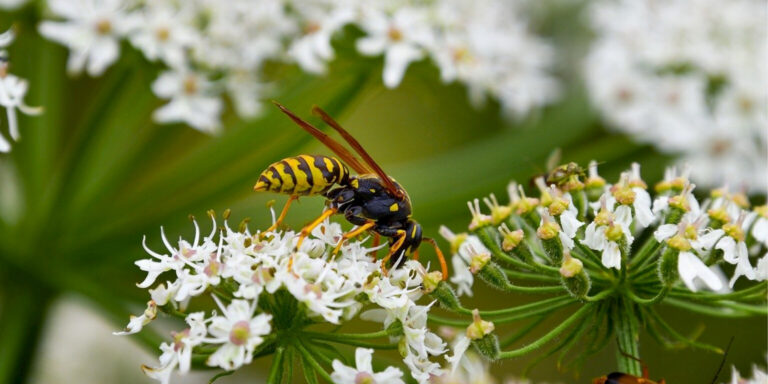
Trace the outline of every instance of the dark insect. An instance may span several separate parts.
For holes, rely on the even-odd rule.
[[[546,176],[546,184],[549,185],[554,184],[558,186],[561,186],[570,181],[574,178],[579,179],[583,179],[586,177],[584,169],[573,161],[572,162],[555,167],[549,171]]]
[[[643,376],[641,377],[619,372],[615,372],[593,379],[593,384],[665,384],[666,382],[663,378],[658,381],[650,380],[647,366],[641,360],[622,351],[620,351],[621,354],[627,357],[635,360],[641,363]],[[720,374],[723,367],[730,348],[734,338],[732,336],[724,352],[724,354],[714,378],[710,384],[714,384]]]
[[[418,259],[418,249],[422,241],[428,242],[434,247],[440,262],[444,280],[448,277],[446,262],[434,239],[422,237],[422,227],[412,219],[411,201],[407,193],[400,185],[387,175],[355,139],[324,111],[315,106],[311,111],[339,133],[364,161],[363,163],[338,142],[276,102],[277,107],[298,125],[332,150],[342,161],[336,158],[322,155],[301,155],[284,159],[271,165],[262,173],[254,187],[254,191],[268,191],[291,195],[278,218],[267,231],[275,230],[283,220],[292,202],[302,196],[322,195],[328,199],[327,208],[318,218],[303,228],[296,245],[297,249],[312,230],[330,216],[337,213],[343,214],[346,219],[358,227],[344,234],[334,250],[335,255],[345,241],[367,231],[375,233],[374,244],[378,244],[379,235],[389,238],[390,249],[382,264],[397,268],[411,255]],[[351,175],[347,166],[353,169],[357,175]]]

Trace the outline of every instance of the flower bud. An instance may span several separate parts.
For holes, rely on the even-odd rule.
[[[482,320],[479,313],[479,309],[475,309],[472,311],[473,317],[473,322],[467,327],[466,332],[466,336],[471,340],[476,340],[480,339],[494,331],[495,327],[492,322]]]
[[[507,228],[504,226],[498,230],[504,234],[502,242],[502,248],[505,252],[509,252],[513,250],[518,247],[523,240],[525,236],[523,230],[519,229],[514,231],[509,231],[509,229],[504,230],[503,228]]]
[[[605,233],[606,238],[611,241],[618,242],[624,238],[623,230],[621,226],[614,223],[611,223],[606,230]]]
[[[439,281],[435,289],[431,292],[431,296],[435,298],[441,306],[447,309],[456,311],[461,308],[461,304],[456,294],[451,286],[445,281]]]
[[[677,280],[679,276],[678,267],[678,259],[680,250],[671,245],[666,248],[658,262],[658,273],[661,283],[667,286],[672,286]]]
[[[394,337],[399,336],[403,334],[403,326],[400,320],[395,320],[386,328],[387,334]]]
[[[584,298],[588,293],[591,287],[591,281],[583,267],[583,263],[579,260],[571,257],[570,253],[566,251],[560,271],[561,277],[561,283],[572,296],[579,299]]]
[[[730,217],[727,211],[723,208],[712,208],[707,211],[708,216],[711,220],[709,226],[714,229],[718,229],[722,227],[726,224],[730,222]]]
[[[443,274],[439,271],[435,271],[424,274],[422,280],[422,284],[423,290],[425,294],[429,294],[433,292],[437,287],[439,283],[443,281]]]
[[[619,204],[626,205],[631,205],[635,202],[636,194],[629,186],[620,186],[613,191],[613,195],[616,200]]]
[[[738,242],[745,241],[745,235],[743,230],[739,224],[729,223],[723,225],[722,228],[725,232],[726,235],[731,237]]]
[[[569,206],[569,202],[561,197],[556,197],[548,207],[550,215],[554,216],[558,216],[564,212]]]
[[[509,281],[504,273],[498,265],[492,262],[489,262],[480,270],[478,276],[484,281],[491,286],[502,290],[506,289],[509,285]]]
[[[490,194],[489,198],[484,198],[484,202],[489,208],[491,212],[491,220],[494,225],[498,225],[507,218],[508,218],[511,213],[512,209],[510,206],[503,206],[499,204],[494,194]]]
[[[539,227],[537,231],[537,235],[540,239],[544,240],[548,240],[557,237],[560,230],[559,226],[556,222],[552,221],[545,220]]]
[[[484,268],[488,264],[491,259],[491,255],[488,253],[475,253],[471,256],[469,268],[472,274],[476,274]]]
[[[498,337],[493,333],[485,336],[480,339],[472,341],[472,344],[477,352],[488,360],[490,361],[494,361],[498,359],[501,352]]]
[[[466,336],[470,339],[477,352],[491,361],[498,359],[500,353],[500,349],[498,339],[493,332],[495,328],[494,324],[491,322],[482,320],[477,309],[473,310],[473,323],[468,326],[466,330]]]

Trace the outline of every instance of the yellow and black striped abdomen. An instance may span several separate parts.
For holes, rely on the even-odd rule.
[[[349,172],[346,166],[336,158],[319,155],[301,155],[288,158],[272,164],[261,174],[258,181],[254,187],[254,191],[266,191],[294,195],[314,195],[323,193],[329,189],[335,184],[345,185],[349,179]]]

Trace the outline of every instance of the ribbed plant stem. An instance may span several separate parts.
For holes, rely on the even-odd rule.
[[[640,361],[636,360],[640,358],[639,353],[639,335],[637,321],[638,314],[635,310],[634,305],[628,300],[622,299],[618,299],[614,307],[614,329],[617,339],[617,355],[618,371],[632,375],[641,376],[642,372]]]
[[[2,285],[0,289],[3,293],[0,306],[0,384],[23,384],[28,382],[31,367],[35,359],[45,318],[52,295],[49,290],[39,286],[30,286],[14,279],[13,284]]]

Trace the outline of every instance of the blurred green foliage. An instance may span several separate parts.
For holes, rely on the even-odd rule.
[[[9,155],[0,155],[0,383],[25,382],[48,305],[62,292],[75,292],[98,304],[119,328],[147,297],[133,284],[143,278],[132,262],[146,256],[139,243],[145,234],[151,247],[161,248],[159,229],[162,224],[171,238],[192,233],[188,214],[204,219],[206,210],[232,208],[234,225],[247,215],[253,228],[267,226],[271,219],[264,204],[274,198],[280,208],[286,197],[252,193],[251,188],[261,170],[277,159],[302,153],[330,153],[271,107],[258,120],[244,121],[227,114],[224,133],[212,138],[182,125],[158,126],[151,121],[151,112],[162,103],[148,89],[159,69],[143,60],[131,47],[123,46],[120,61],[98,79],[65,75],[66,48],[41,39],[35,31],[36,13],[30,6],[17,13],[0,15],[0,28],[17,22],[18,38],[11,48],[12,72],[30,81],[29,104],[45,106],[43,116],[21,118],[22,139]],[[412,195],[415,218],[423,224],[427,236],[435,237],[441,223],[461,232],[469,220],[465,201],[492,193],[504,197],[507,182],[514,179],[524,184],[533,176],[544,172],[545,159],[556,148],[562,148],[563,161],[599,160],[601,175],[612,180],[634,160],[643,164],[643,176],[650,182],[658,180],[668,159],[621,136],[608,133],[577,81],[579,50],[589,38],[570,6],[550,8],[537,9],[536,27],[564,48],[558,71],[565,82],[561,101],[519,121],[506,121],[492,102],[480,110],[469,106],[463,86],[441,84],[435,69],[425,62],[412,66],[398,90],[386,90],[380,82],[381,60],[356,57],[348,38],[338,42],[339,57],[324,77],[308,76],[291,67],[275,69],[277,100],[307,118],[312,104],[320,105],[346,126]],[[641,348],[654,378],[663,376],[671,383],[710,381],[720,357],[692,350],[668,351],[648,342]],[[765,318],[739,322],[738,328],[728,321],[707,319],[706,341],[723,346],[732,334],[737,338],[729,360],[744,372],[750,361],[762,361],[766,347]],[[318,214],[324,201],[320,198],[305,198],[289,213],[287,224],[295,229]],[[589,361],[579,381],[608,372],[614,360],[605,353]],[[545,361],[532,374],[534,379],[574,381],[572,373],[557,373],[553,361]],[[704,323],[705,319],[669,310],[676,326],[688,330]],[[492,292],[480,290],[471,305],[490,309],[514,303],[494,303]],[[493,367],[500,377],[522,371],[527,361],[521,359]],[[143,334],[147,344],[158,343],[155,335]],[[691,366],[707,367],[691,372]]]

